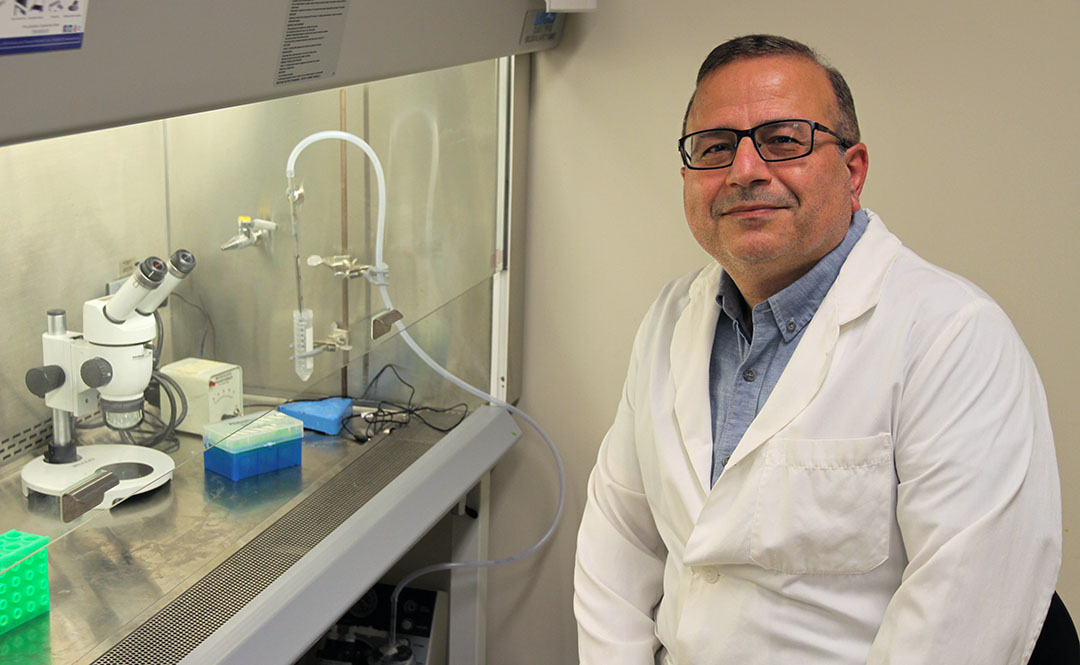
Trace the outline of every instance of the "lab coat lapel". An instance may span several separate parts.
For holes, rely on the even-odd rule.
[[[830,365],[839,330],[835,298],[831,299],[827,296],[812,319],[788,364],[765,404],[738,444],[725,468],[731,468],[759,447],[786,425],[799,413],[805,409],[822,385]]]
[[[765,404],[740,441],[725,468],[731,468],[776,434],[809,405],[824,381],[830,366],[841,326],[860,316],[877,303],[887,274],[901,247],[899,240],[889,232],[875,213],[867,210],[870,222],[863,236],[850,253],[836,280],[809,324],[796,350]]]
[[[712,264],[701,272],[691,285],[689,301],[674,325],[670,350],[671,373],[675,388],[674,409],[684,448],[703,491],[707,494],[711,486],[712,448],[712,421],[709,392],[709,367],[715,328],[720,311],[715,299],[721,270],[718,264]]]

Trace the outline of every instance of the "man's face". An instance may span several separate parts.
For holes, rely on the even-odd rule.
[[[835,137],[817,131],[813,152],[806,157],[784,162],[763,162],[749,138],[740,142],[733,165],[715,170],[683,170],[685,212],[691,231],[701,246],[728,270],[748,299],[763,300],[799,278],[844,238],[852,213],[859,209],[859,198],[867,167],[867,152],[862,143],[840,154]],[[737,60],[711,73],[699,86],[687,119],[686,133],[715,128],[747,129],[772,120],[801,119],[819,122],[836,131],[838,115],[834,94],[825,71],[814,63],[799,57],[774,56]]]

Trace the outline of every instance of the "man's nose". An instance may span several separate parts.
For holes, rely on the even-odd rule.
[[[755,146],[752,137],[745,136],[737,144],[733,162],[726,170],[726,180],[728,184],[743,187],[747,187],[755,183],[766,182],[771,179],[772,174],[767,163],[762,159]]]

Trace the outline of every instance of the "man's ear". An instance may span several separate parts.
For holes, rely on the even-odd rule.
[[[858,211],[861,207],[859,199],[866,180],[868,169],[868,150],[864,143],[859,143],[847,149],[845,153],[845,164],[849,173],[849,185],[853,211]]]

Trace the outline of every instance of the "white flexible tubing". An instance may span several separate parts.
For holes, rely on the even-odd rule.
[[[452,383],[474,395],[490,402],[522,418],[538,433],[548,447],[555,462],[558,471],[559,493],[556,513],[548,528],[541,538],[530,547],[514,555],[497,559],[478,561],[452,562],[431,565],[414,571],[402,579],[395,587],[391,595],[391,632],[388,644],[389,653],[396,653],[397,641],[397,613],[399,596],[404,587],[418,577],[442,570],[452,570],[464,568],[487,568],[510,564],[530,556],[546,545],[552,537],[564,511],[565,503],[565,474],[563,462],[557,449],[551,439],[539,424],[527,414],[516,407],[495,397],[477,389],[454,375],[430,358],[405,330],[399,320],[396,325],[403,340],[421,359],[439,374]],[[384,302],[391,309],[389,298],[385,286],[380,286]]]
[[[286,172],[289,190],[293,190],[293,183],[295,162],[302,151],[315,142],[328,139],[337,139],[346,141],[353,144],[362,149],[372,162],[376,175],[378,200],[376,250],[376,269],[381,272],[385,270],[385,266],[382,262],[382,253],[385,225],[385,210],[386,188],[384,173],[380,160],[375,152],[368,143],[355,135],[347,132],[335,130],[329,130],[312,134],[300,141],[291,152],[287,161]]]
[[[478,561],[452,562],[432,565],[413,571],[397,584],[391,596],[391,639],[388,646],[394,650],[396,639],[396,620],[398,600],[401,590],[415,578],[441,570],[451,570],[465,568],[486,568],[509,564],[530,556],[543,547],[552,537],[564,511],[566,489],[564,465],[557,448],[542,427],[530,416],[516,407],[474,387],[445,369],[429,356],[413,339],[399,319],[395,324],[400,336],[417,356],[434,371],[453,384],[473,395],[508,411],[521,418],[537,432],[548,447],[558,470],[559,493],[556,513],[549,527],[540,539],[530,547],[514,555],[497,559]],[[383,254],[385,231],[385,203],[386,193],[385,178],[380,160],[369,144],[351,133],[333,130],[313,134],[300,141],[294,148],[287,161],[286,174],[291,191],[293,187],[294,167],[299,154],[311,144],[324,139],[338,139],[347,141],[362,149],[371,160],[376,174],[378,194],[377,228],[375,265],[378,271],[384,271]],[[377,284],[378,289],[386,309],[394,309],[386,284]]]

